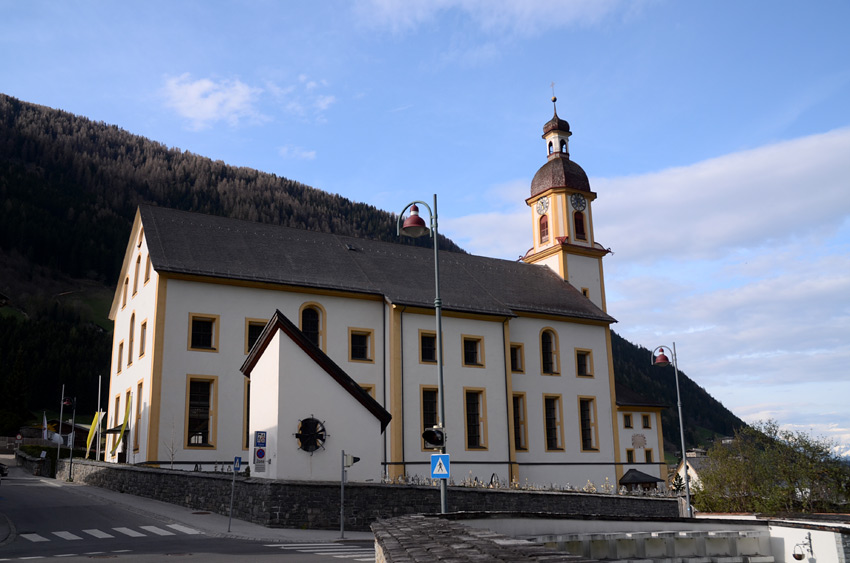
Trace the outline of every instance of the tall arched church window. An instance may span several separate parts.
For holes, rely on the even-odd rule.
[[[540,217],[539,225],[540,235],[540,242],[543,243],[548,242],[549,239],[548,218],[547,214]]]
[[[566,140],[562,139],[560,141],[560,152],[563,153],[567,153],[567,144]]]
[[[135,313],[133,313],[130,318],[129,335],[128,357],[127,364],[128,366],[132,364],[133,360],[134,337],[135,331]]]
[[[319,310],[313,307],[308,307],[303,308],[301,315],[301,330],[305,337],[316,346],[321,347],[321,314]]]
[[[546,329],[541,334],[541,367],[542,373],[551,375],[559,373],[559,367],[557,359],[558,347],[557,337],[553,331]]]
[[[575,227],[576,239],[581,240],[587,240],[584,214],[577,210],[574,214],[574,221]]]

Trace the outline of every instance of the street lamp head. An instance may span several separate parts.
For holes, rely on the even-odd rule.
[[[669,358],[665,355],[662,348],[660,352],[657,356],[654,356],[652,364],[659,367],[665,367],[669,366],[671,362],[670,362]]]
[[[405,220],[401,230],[402,233],[408,236],[416,238],[420,237],[429,233],[430,229],[419,214],[419,210],[417,205],[413,204],[410,208],[410,216]]]

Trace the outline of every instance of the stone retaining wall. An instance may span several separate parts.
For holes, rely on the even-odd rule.
[[[203,473],[111,464],[86,460],[73,462],[73,477],[75,481],[191,508],[223,514],[229,514],[232,475],[228,473]],[[619,517],[623,516],[674,517],[678,515],[676,499],[577,493],[481,489],[450,487],[448,495],[449,511],[555,513]],[[339,483],[323,482],[274,481],[262,479],[246,479],[237,475],[233,505],[233,517],[267,526],[312,529],[339,529]],[[438,487],[365,483],[347,483],[345,490],[346,529],[368,531],[370,524],[380,519],[406,515],[438,512],[440,504]],[[59,475],[67,475],[67,459],[59,462]]]

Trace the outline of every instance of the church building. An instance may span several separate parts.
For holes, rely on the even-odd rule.
[[[110,315],[115,324],[109,401],[110,452],[126,416],[129,421],[120,446],[107,460],[187,468],[232,462],[235,455],[251,461],[252,476],[281,479],[338,480],[341,450],[361,457],[348,476],[356,481],[429,475],[431,453],[421,434],[439,423],[445,426],[453,480],[473,478],[542,485],[617,484],[630,468],[656,480],[666,478],[658,407],[617,400],[611,353],[611,318],[606,309],[602,259],[609,251],[594,239],[592,205],[596,198],[583,169],[569,158],[570,125],[556,114],[544,127],[546,161],[533,178],[527,199],[531,248],[519,262],[441,251],[439,257],[442,314],[445,420],[439,422],[433,250],[141,205],[137,211]],[[633,439],[635,415],[652,429]]]

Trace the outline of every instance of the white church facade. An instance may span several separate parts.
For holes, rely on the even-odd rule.
[[[341,450],[362,458],[348,473],[355,482],[429,474],[431,453],[420,434],[438,422],[433,250],[429,249],[203,215],[142,205],[135,218],[110,316],[115,323],[108,424],[117,429],[129,411],[129,424],[120,449],[108,460],[191,467],[241,458],[254,461],[258,431],[266,440],[260,478],[338,480]],[[644,407],[618,404],[614,383],[610,326],[615,321],[606,311],[602,258],[609,252],[594,239],[592,205],[596,197],[583,170],[568,157],[569,124],[556,116],[543,127],[548,159],[535,176],[528,199],[533,244],[524,258],[517,262],[440,251],[446,442],[453,478],[501,479],[522,484],[616,484],[630,468],[662,481],[666,477],[658,407],[648,406],[654,426],[639,441],[627,437],[624,414]]]

